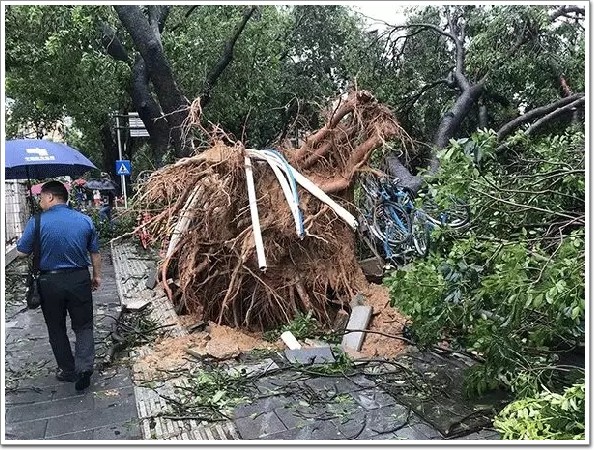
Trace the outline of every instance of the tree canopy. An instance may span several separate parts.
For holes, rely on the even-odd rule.
[[[14,101],[8,121],[8,135],[14,135],[26,124],[40,131],[53,128],[63,116],[72,117],[83,149],[106,165],[115,157],[112,114],[138,111],[151,136],[145,149],[158,166],[165,155],[184,156],[201,144],[180,135],[191,102],[199,98],[204,121],[212,121],[250,145],[261,147],[319,126],[319,106],[354,84],[367,89],[393,108],[411,137],[443,148],[450,138],[467,135],[477,128],[499,129],[521,114],[574,95],[583,96],[585,42],[581,8],[509,5],[489,6],[428,6],[409,8],[405,26],[386,26],[382,32],[368,32],[364,18],[341,5],[247,6],[29,6],[11,5],[6,8],[6,95]],[[129,141],[129,153],[139,146]]]

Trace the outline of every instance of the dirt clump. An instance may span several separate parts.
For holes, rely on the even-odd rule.
[[[373,307],[372,317],[369,325],[368,330],[375,333],[367,333],[363,342],[360,354],[366,357],[373,357],[392,358],[400,354],[405,351],[408,345],[406,342],[397,338],[386,336],[402,336],[403,328],[407,322],[407,318],[398,311],[397,309],[390,305],[390,301],[388,289],[382,285],[370,284],[368,290],[361,292],[365,297],[365,304]]]
[[[278,345],[270,343],[262,339],[260,333],[251,333],[210,322],[205,331],[190,334],[176,337],[167,337],[159,339],[154,343],[148,354],[139,358],[134,367],[134,378],[138,380],[149,380],[163,378],[168,378],[167,374],[190,367],[197,360],[191,355],[200,355],[206,358],[223,359],[235,358],[239,353],[246,352],[256,349],[264,349],[271,350],[278,349]],[[186,317],[182,322],[195,323],[197,319]]]

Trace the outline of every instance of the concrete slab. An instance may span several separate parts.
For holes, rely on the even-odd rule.
[[[416,423],[418,424],[407,425],[401,429],[395,432],[396,437],[397,439],[418,440],[432,440],[442,438],[441,434],[433,428],[426,424],[422,423]]]
[[[365,330],[369,323],[373,310],[372,306],[366,305],[358,305],[353,307],[349,321],[347,325],[347,330]],[[358,351],[360,350],[365,336],[363,332],[360,331],[356,332],[351,332],[344,335],[341,344],[342,348],[349,348]]]
[[[83,431],[78,431],[50,437],[45,439],[52,440],[93,440],[93,430],[85,430]]]
[[[10,263],[16,259],[17,255],[17,250],[16,245],[13,244],[5,249],[5,266],[9,265]]]
[[[77,430],[84,431],[108,425],[116,424],[136,419],[137,415],[135,407],[123,407],[121,408],[112,408],[100,410],[94,410],[83,413],[78,412],[51,418],[48,421],[48,426],[46,432],[46,437],[56,436]]]
[[[284,353],[286,358],[292,363],[308,365],[315,364],[322,364],[335,362],[335,358],[330,347],[314,347],[312,348],[303,348],[295,350],[287,349]]]
[[[465,436],[454,438],[454,440],[497,440],[501,439],[501,438],[498,432],[493,430],[484,429],[477,432],[472,433]]]
[[[136,312],[142,311],[152,303],[148,300],[134,300],[127,303],[124,308],[125,311]]]
[[[145,286],[149,289],[154,289],[157,284],[158,280],[158,269],[157,267],[153,267],[149,269],[147,279],[145,283]]]
[[[142,438],[140,430],[135,421],[128,421],[118,424],[108,425],[108,426],[97,428],[92,430],[92,440],[138,440]]]
[[[247,417],[254,418],[266,411],[272,411],[289,403],[289,398],[284,396],[273,396],[255,399],[250,403],[246,403],[235,407],[231,416],[237,419]]]
[[[352,393],[363,388],[358,387],[354,382],[349,379],[342,377],[319,377],[308,379],[303,383],[315,390],[322,392],[338,394],[348,393]]]
[[[274,409],[275,413],[283,423],[287,429],[296,428],[301,428],[314,423],[316,419],[316,414],[311,407],[300,406],[296,400],[286,403],[281,407]]]
[[[387,406],[393,405],[396,403],[394,398],[380,389],[367,389],[353,393],[353,397],[357,403],[358,403],[365,409],[369,410],[381,408]]]
[[[350,439],[369,439],[373,438],[377,435],[385,435],[393,433],[401,429],[407,424],[409,418],[408,409],[400,405],[393,405],[371,410],[360,409],[354,414],[344,416],[332,420],[339,431]]]
[[[8,440],[23,440],[44,439],[46,429],[48,422],[47,418],[38,420],[28,421],[16,423],[10,423],[6,422],[4,428],[4,437]]]
[[[92,396],[81,396],[74,398],[66,398],[58,400],[34,403],[26,405],[13,406],[7,410],[5,418],[6,422],[13,423],[60,416],[64,414],[90,410],[93,408],[93,401]],[[73,392],[75,388],[71,382],[70,386]]]
[[[347,438],[340,433],[330,421],[319,421],[311,425],[307,425],[303,427],[298,427],[275,433],[268,434],[260,437],[259,439],[266,440],[337,440],[344,440]]]

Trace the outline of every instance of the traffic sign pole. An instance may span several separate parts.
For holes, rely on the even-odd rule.
[[[120,133],[119,116],[116,116],[117,138],[118,143],[119,159],[121,160],[123,159],[121,141]],[[126,188],[125,175],[121,174],[121,179],[122,193],[124,200],[124,206],[127,210],[127,197]]]

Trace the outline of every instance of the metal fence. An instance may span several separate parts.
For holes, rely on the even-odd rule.
[[[26,223],[30,215],[26,197],[27,191],[26,183],[18,180],[5,180],[5,187],[5,247],[15,244],[17,240],[22,234]]]

